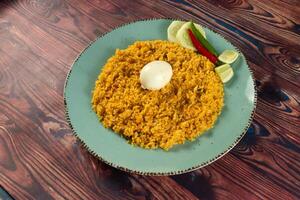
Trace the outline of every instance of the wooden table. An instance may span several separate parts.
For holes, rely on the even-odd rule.
[[[32,0],[17,0],[0,1],[0,185],[16,199],[179,199],[300,199],[300,25],[300,2],[296,0],[272,0],[268,1],[252,0],[219,0],[198,1],[194,0],[165,0],[159,1],[137,0],[46,0],[42,1]],[[258,103],[253,123],[242,141],[228,154],[207,167],[185,174],[166,177],[153,177],[130,174],[113,168],[99,161],[88,153],[75,138],[66,121],[64,113],[63,93],[64,81],[74,59],[86,46],[98,36],[122,24],[134,20],[154,17],[166,17],[191,19],[225,36],[243,51],[249,62],[254,74],[258,88]]]

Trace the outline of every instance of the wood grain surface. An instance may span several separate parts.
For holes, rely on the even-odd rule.
[[[16,199],[171,199],[284,199],[300,199],[300,0],[295,0],[209,0],[205,1],[191,0],[163,0],[159,1],[137,0],[18,0],[0,1],[0,185]],[[229,153],[209,166],[186,174],[166,177],[153,177],[136,175],[117,170],[99,161],[87,152],[76,139],[67,124],[64,113],[63,93],[64,81],[74,59],[96,37],[126,22],[152,17],[170,17],[196,21],[223,35],[243,51],[253,71],[258,87],[258,104],[253,123],[242,141]]]

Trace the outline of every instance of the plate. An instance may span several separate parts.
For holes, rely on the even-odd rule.
[[[225,92],[224,100],[225,104],[222,112],[213,128],[193,141],[181,145],[177,145],[168,151],[157,149],[151,150],[133,146],[128,144],[126,140],[111,130],[104,128],[91,108],[91,96],[94,85],[101,68],[106,62],[108,58],[112,56],[117,48],[123,49],[138,40],[148,40],[167,39],[167,28],[172,20],[170,19],[146,19],[148,20],[137,21],[120,26],[112,31],[101,36],[93,42],[78,56],[68,74],[65,85],[64,92],[65,107],[67,119],[71,128],[77,137],[91,153],[107,164],[119,169],[129,172],[148,175],[171,175],[184,173],[202,167],[211,163],[224,155],[238,143],[245,133],[250,125],[256,104],[256,91],[253,77],[244,55],[240,52],[239,59],[232,65],[235,75],[229,84],[225,84],[224,88]],[[214,46],[219,53],[226,49],[238,49],[223,37],[206,28],[205,29],[208,39]]]

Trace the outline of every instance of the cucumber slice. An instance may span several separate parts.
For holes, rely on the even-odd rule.
[[[169,41],[172,42],[178,42],[176,38],[176,35],[178,31],[182,26],[182,25],[186,23],[182,21],[173,21],[169,26],[167,30],[168,38]]]
[[[220,66],[215,68],[215,71],[219,76],[222,82],[225,83],[229,81],[233,76],[234,74],[233,70],[229,64],[224,64]]]
[[[189,30],[191,27],[191,22],[186,22],[186,23],[182,25],[180,29],[178,31],[176,35],[176,38],[178,41],[182,46],[190,49],[196,51],[196,50],[193,44],[190,39],[188,32],[188,28]],[[203,29],[200,25],[196,24],[195,25],[196,27],[203,36],[203,37],[207,38],[206,37],[205,33]]]

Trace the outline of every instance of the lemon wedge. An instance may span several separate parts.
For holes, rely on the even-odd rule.
[[[238,57],[238,53],[236,51],[232,50],[227,50],[223,51],[219,56],[218,59],[222,62],[228,64],[230,64],[234,62]]]
[[[177,40],[182,46],[193,50],[196,51],[196,50],[191,40],[190,39],[188,32],[188,29],[191,29],[191,22],[187,22],[181,26],[176,35],[176,38]],[[205,32],[203,28],[200,25],[196,24],[195,25],[195,26],[203,36],[205,39],[206,37]]]
[[[233,70],[229,64],[224,64],[220,66],[215,68],[215,71],[219,76],[222,82],[225,83],[229,81],[233,76],[234,74]]]
[[[167,30],[168,38],[169,41],[172,42],[178,42],[176,38],[176,35],[178,31],[182,26],[182,25],[186,23],[187,22],[179,21],[173,21],[169,26]]]

